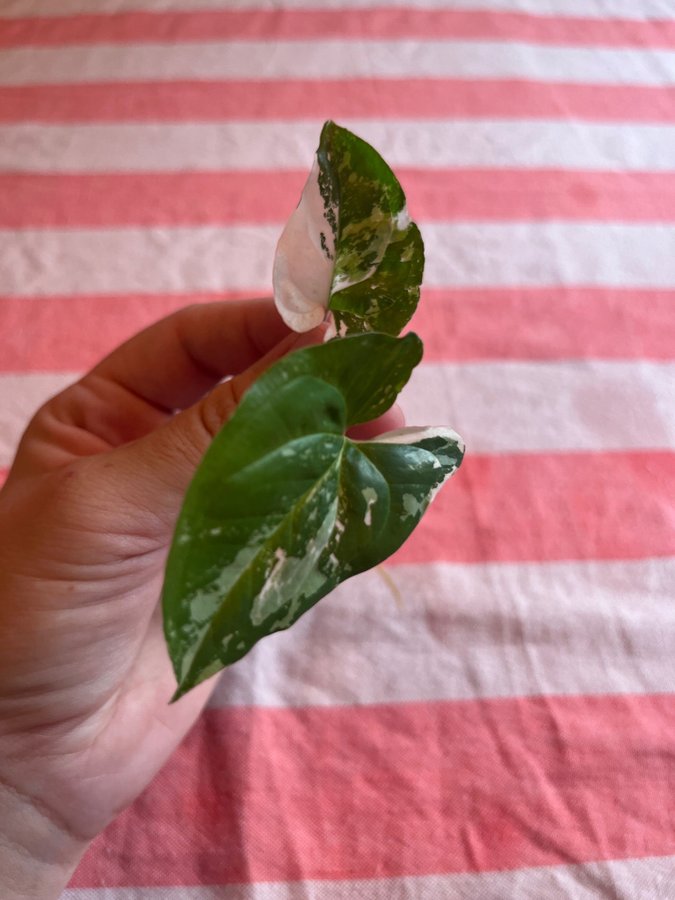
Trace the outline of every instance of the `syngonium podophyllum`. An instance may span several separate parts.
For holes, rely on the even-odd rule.
[[[174,699],[247,653],[260,638],[286,628],[340,582],[380,563],[400,547],[416,526],[435,493],[458,468],[464,452],[460,437],[446,428],[405,428],[365,442],[348,438],[346,429],[380,416],[389,409],[422,357],[422,343],[415,334],[396,338],[417,305],[423,266],[423,245],[417,228],[407,217],[404,195],[393,173],[372,147],[330,121],[324,126],[316,160],[301,199],[280,240],[275,261],[275,299],[285,320],[298,331],[309,330],[332,313],[338,338],[294,352],[275,364],[247,391],[239,407],[212,442],[186,494],[167,563],[163,595],[165,633],[178,684]]]

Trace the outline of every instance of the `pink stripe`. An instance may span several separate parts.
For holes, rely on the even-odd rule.
[[[420,529],[391,559],[392,564],[430,563],[439,561],[464,563],[582,559],[631,559],[675,555],[675,453],[665,451],[533,453],[486,455],[471,454],[471,448],[459,474],[432,504]],[[71,337],[66,346],[73,347],[78,343]]]
[[[528,698],[330,708],[209,710],[142,798],[95,842],[75,874],[72,886],[189,885],[307,879],[348,879],[479,871],[673,854],[675,850],[675,818],[671,762],[664,750],[664,737],[675,729],[675,698],[665,695]]]
[[[0,174],[0,227],[13,228],[74,226],[85,227],[112,227],[130,225],[167,225],[256,223],[283,222],[296,207],[307,172],[275,172],[270,170],[255,172],[118,174],[110,175],[82,175]]]
[[[98,227],[283,222],[294,209],[307,173],[303,172],[252,171],[248,172],[53,175],[41,174],[0,174],[0,228],[61,227]],[[675,173],[633,173],[533,170],[454,169],[450,170],[400,169],[397,173],[405,188],[412,214],[426,221],[571,219],[633,221],[675,221]]]
[[[426,361],[471,361],[505,359],[546,360],[583,358],[675,360],[675,291],[592,288],[505,288],[455,291],[426,290],[411,326],[424,340]]]
[[[426,290],[411,326],[425,341],[425,361],[465,361],[509,359],[544,360],[585,358],[675,360],[675,291],[555,288],[541,289],[502,289],[488,290]],[[0,298],[0,333],[3,337],[0,371],[82,371],[94,365],[100,358],[140,329],[185,305],[222,299],[222,295],[201,295],[100,297]]]
[[[439,495],[426,514],[423,524],[392,559],[392,563],[518,561],[534,561],[574,559],[629,559],[675,555],[675,453],[650,451],[634,452],[474,455],[470,449],[459,473]]]
[[[105,15],[77,15],[65,17],[15,19],[4,22],[0,37],[0,47],[35,46],[59,46],[68,44],[146,42],[204,41],[218,39],[239,39],[272,40],[338,37],[387,38],[443,38],[523,41],[546,44],[655,47],[675,47],[675,21],[671,19],[643,21],[535,15],[464,10],[395,8],[382,7],[369,10],[352,9],[338,10],[222,10],[187,12],[134,12]]]
[[[580,119],[594,121],[675,122],[675,87],[563,84],[507,80],[380,79],[316,80],[207,81],[141,82],[64,85],[37,85],[0,88],[0,123],[38,122],[199,121],[325,118],[372,117],[380,119],[405,118],[491,117],[509,118]]]
[[[35,371],[83,371],[91,367],[105,355],[136,332],[185,305],[222,299],[222,295],[193,295],[159,296],[136,295],[116,297],[100,296],[33,298],[0,297],[0,332],[3,342],[0,358],[0,371],[14,372]],[[232,293],[230,297],[242,296]]]

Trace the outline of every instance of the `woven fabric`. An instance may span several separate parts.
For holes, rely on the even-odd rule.
[[[433,503],[415,535],[385,566],[345,583],[290,630],[265,640],[222,676],[209,708],[155,782],[91,845],[62,900],[437,900],[441,898],[619,898],[623,900],[675,897],[675,3],[670,0],[487,0],[370,3],[359,0],[47,0],[4,0],[0,5],[0,467],[8,467],[30,413],[127,336],[186,303],[270,293],[274,244],[300,193],[324,119],[333,118],[373,143],[397,171],[426,242],[427,266],[421,305],[412,325],[425,342],[426,356],[401,399],[410,424],[449,424],[467,440],[466,463]]]

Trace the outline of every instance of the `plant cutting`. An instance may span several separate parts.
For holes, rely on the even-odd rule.
[[[395,552],[412,532],[437,491],[460,465],[464,450],[460,437],[444,427],[408,427],[365,441],[349,438],[350,427],[379,417],[390,408],[422,356],[422,343],[415,334],[399,335],[417,306],[424,265],[423,239],[407,212],[404,193],[389,166],[368,143],[330,121],[323,126],[315,160],[300,200],[280,237],[274,263],[274,297],[280,313],[292,330],[308,331],[328,318],[331,338],[321,345],[301,349],[280,360],[253,384],[207,451],[185,495],[168,558],[162,597],[165,634],[178,684],[174,699],[246,654],[260,638],[286,628],[343,581],[378,564]]]

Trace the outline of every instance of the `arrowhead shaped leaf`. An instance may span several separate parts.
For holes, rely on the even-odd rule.
[[[307,331],[322,322],[328,308],[333,314],[337,331],[340,335],[373,331],[397,335],[410,319],[418,303],[424,265],[423,243],[417,226],[409,220],[403,191],[393,172],[374,148],[349,131],[329,121],[323,127],[315,161],[297,208],[291,216],[278,244],[274,267],[274,295],[280,312],[288,325],[297,331]]]
[[[455,433],[442,429],[405,429],[368,441],[355,442],[344,435],[348,427],[378,417],[390,407],[421,357],[421,343],[414,334],[398,339],[382,334],[355,336],[300,350],[279,361],[249,389],[236,412],[213,441],[187,492],[168,559],[163,596],[165,632],[179,686],[175,698],[246,653],[261,637],[289,626],[338,583],[384,560],[407,539],[436,491],[460,464],[464,448]]]

